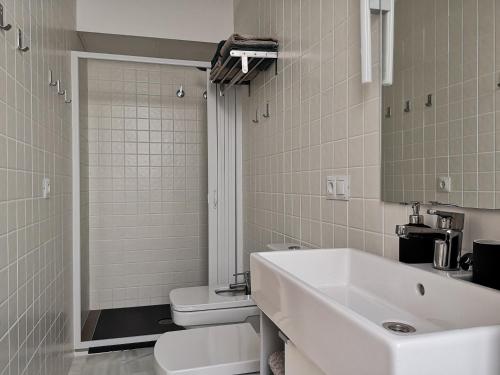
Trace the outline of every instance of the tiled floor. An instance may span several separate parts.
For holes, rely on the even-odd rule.
[[[69,375],[154,375],[154,369],[153,348],[146,348],[144,349],[138,349],[99,354],[77,357],[74,360]]]

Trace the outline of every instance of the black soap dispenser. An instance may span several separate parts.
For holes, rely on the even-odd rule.
[[[406,263],[432,263],[434,256],[434,242],[435,236],[428,234],[418,234],[420,235],[415,235],[409,238],[399,238],[399,261]],[[412,213],[409,217],[409,221],[408,226],[414,226],[430,228],[430,226],[423,224],[423,215],[420,215],[420,202],[412,202]]]

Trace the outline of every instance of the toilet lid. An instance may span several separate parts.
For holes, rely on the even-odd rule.
[[[227,284],[226,286],[206,286],[182,288],[172,290],[169,295],[171,307],[176,311],[184,312],[223,309],[248,307],[256,305],[250,296],[245,295],[235,296],[218,295],[215,291],[222,288],[227,288]]]
[[[179,331],[168,332],[160,336],[154,348],[154,355],[157,367],[165,375],[221,375],[244,374],[258,372],[260,365],[259,337],[249,323],[208,327]]]

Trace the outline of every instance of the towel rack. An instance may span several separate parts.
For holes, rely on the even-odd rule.
[[[268,60],[274,60],[275,63],[278,58],[278,52],[257,51],[237,50],[231,50],[228,57],[217,70],[216,75],[211,80],[212,83],[221,84],[221,93],[235,85],[246,84],[256,76],[251,74],[259,67],[264,70],[270,65]],[[267,59],[266,66],[263,64]]]
[[[231,57],[240,57],[241,59],[242,73],[247,74],[249,69],[248,64],[248,58],[271,59],[277,59],[278,55],[277,52],[252,51],[247,51],[233,50],[229,52]]]

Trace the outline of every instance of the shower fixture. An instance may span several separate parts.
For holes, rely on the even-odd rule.
[[[185,92],[182,85],[181,85],[178,90],[177,89],[176,96],[179,98],[183,98],[185,96]]]

